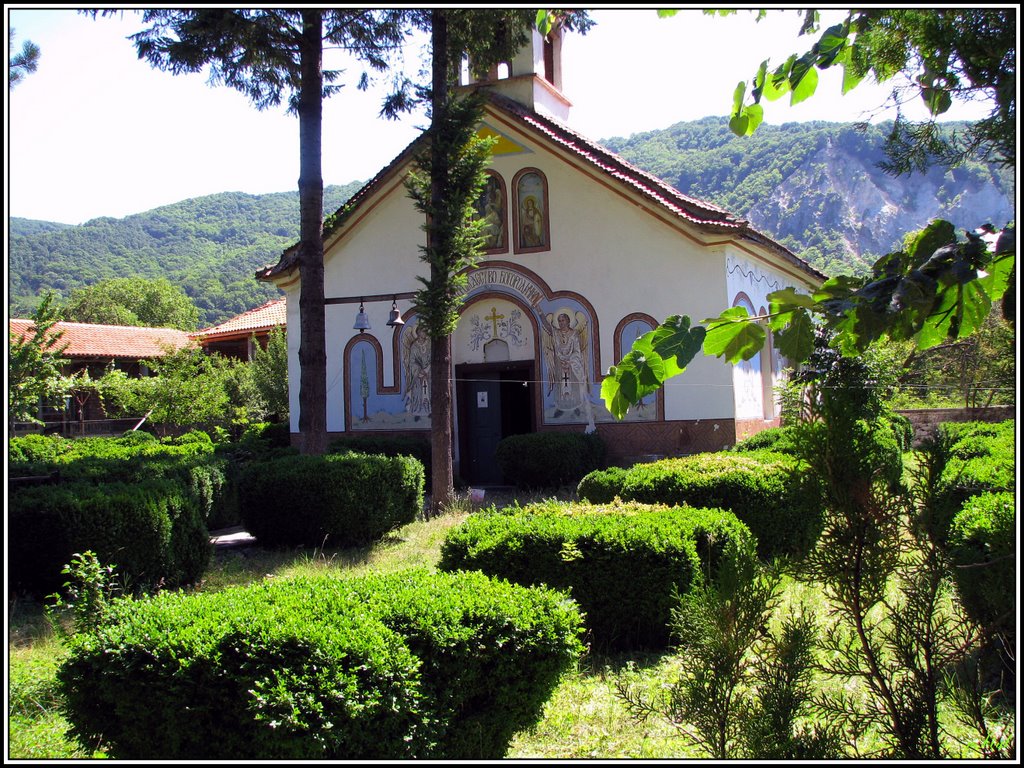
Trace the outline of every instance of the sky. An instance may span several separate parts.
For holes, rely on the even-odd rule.
[[[128,36],[142,29],[141,19],[133,10],[114,17],[92,19],[69,9],[6,5],[5,26],[15,28],[14,52],[28,39],[41,48],[40,67],[5,95],[7,216],[77,224],[102,216],[119,218],[190,198],[230,191],[260,194],[298,189],[298,119],[281,107],[258,112],[244,96],[227,86],[209,86],[205,74],[170,75],[139,60]],[[801,16],[795,11],[772,11],[759,23],[747,9],[728,17],[708,16],[693,8],[661,19],[653,8],[589,6],[596,24],[587,35],[569,34],[563,45],[563,92],[573,105],[568,122],[575,130],[596,141],[670,127],[674,123],[729,113],[736,83],[751,79],[762,59],[778,65],[791,53],[804,53],[814,40],[796,36]],[[394,122],[378,117],[383,90],[359,91],[352,84],[324,103],[323,174],[326,185],[368,180],[391,161],[427,124],[421,112]],[[892,86],[865,82],[842,97],[838,71],[822,72],[816,96],[791,108],[787,98],[765,104],[765,124],[818,120],[844,122],[892,119],[896,112],[883,109]],[[955,105],[944,119],[976,119],[987,114],[983,104]],[[915,120],[925,116],[916,104],[904,113]],[[825,22],[843,15],[836,9],[825,14]],[[415,66],[419,54],[414,46],[407,59]]]

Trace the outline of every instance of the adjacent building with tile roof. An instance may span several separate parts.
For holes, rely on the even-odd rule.
[[[71,373],[89,365],[91,375],[96,366],[105,366],[113,361],[124,366],[126,370],[144,360],[162,356],[168,351],[176,351],[192,344],[189,333],[177,329],[91,324],[70,322],[58,322],[53,327],[53,332],[61,334],[60,345],[67,347],[61,355],[71,362]],[[32,319],[9,319],[9,331],[12,336],[24,338],[34,334],[35,328]]]
[[[60,333],[60,338],[56,348],[64,348],[60,355],[66,359],[65,374],[72,375],[82,370],[87,370],[91,378],[99,378],[111,364],[131,376],[148,375],[145,361],[157,358],[195,343],[187,332],[175,329],[64,322],[57,322],[52,329],[53,333]],[[69,414],[67,406],[60,408],[41,405],[40,418],[44,421],[57,421],[66,425],[69,418],[79,422],[103,420],[107,418],[97,397],[90,397],[81,401],[74,410],[78,413]],[[13,339],[30,337],[36,332],[33,319],[9,319],[9,338]]]
[[[284,328],[286,324],[286,303],[284,298],[269,301],[260,306],[242,313],[220,324],[203,329],[190,334],[206,351],[246,360],[251,360],[255,344],[259,344],[265,348],[270,331],[276,328]]]
[[[467,483],[501,483],[494,455],[497,442],[510,434],[550,430],[595,431],[605,439],[611,462],[625,463],[642,456],[676,455],[719,449],[779,421],[773,389],[785,364],[770,344],[753,360],[734,366],[702,356],[618,423],[604,407],[599,388],[606,370],[628,352],[634,340],[671,315],[688,315],[696,325],[734,305],[762,312],[770,292],[787,287],[809,292],[826,277],[744,220],[717,206],[694,198],[633,165],[569,127],[570,102],[561,89],[560,38],[544,39],[534,30],[532,42],[508,65],[508,77],[464,84],[488,95],[478,134],[495,138],[486,189],[477,207],[489,233],[484,258],[469,270],[459,322],[452,339],[456,471]],[[329,435],[382,433],[429,436],[429,347],[418,327],[413,300],[425,267],[419,256],[425,237],[422,218],[403,185],[424,138],[410,144],[324,223],[324,269]],[[300,276],[295,245],[255,275],[284,290],[288,325],[298,329]],[[298,441],[298,387],[291,387],[292,436]],[[290,345],[289,372],[298,376],[298,343]],[[405,324],[387,322],[400,312]]]

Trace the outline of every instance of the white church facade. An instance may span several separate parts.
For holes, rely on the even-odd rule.
[[[534,41],[510,65],[508,77],[473,84],[489,94],[479,133],[497,138],[479,211],[488,224],[488,249],[470,271],[458,325],[452,337],[452,385],[456,474],[469,483],[501,482],[493,454],[498,441],[511,434],[549,430],[596,431],[605,441],[610,462],[625,464],[640,458],[717,450],[779,421],[772,391],[785,363],[769,345],[754,360],[735,366],[699,354],[685,371],[618,421],[604,408],[599,392],[604,372],[628,352],[634,340],[672,314],[688,315],[696,324],[732,305],[763,313],[769,292],[790,286],[807,292],[825,277],[780,245],[721,208],[687,196],[567,127],[569,103],[560,90],[559,40],[545,41],[534,31]],[[412,300],[427,267],[420,259],[424,224],[403,184],[420,143],[416,141],[349,200],[325,234],[325,280],[327,347],[327,425],[329,437],[355,433],[430,436],[429,343],[419,328]],[[286,295],[293,434],[298,430],[299,273],[293,248],[256,277],[275,283]],[[364,313],[369,327],[353,328],[357,313]],[[405,324],[388,325],[394,309],[400,312]]]

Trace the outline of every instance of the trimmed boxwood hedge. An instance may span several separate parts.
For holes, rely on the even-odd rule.
[[[254,464],[242,471],[239,481],[239,501],[244,528],[265,547],[310,546],[349,547],[373,542],[395,529],[414,521],[423,506],[424,470],[419,460],[406,456],[393,457],[345,453],[319,456],[297,455]]]
[[[603,649],[666,648],[670,640],[669,621],[678,596],[715,566],[728,538],[750,536],[749,530],[729,511],[618,503],[604,506],[550,502],[478,513],[448,532],[442,545],[439,568],[446,571],[475,570],[523,585],[543,585],[570,592],[583,611],[592,644]]]
[[[496,445],[495,458],[506,482],[523,489],[556,488],[569,484],[576,485],[586,473],[604,467],[606,447],[602,439],[595,433],[587,434],[580,432],[538,432],[505,437]]]
[[[102,563],[113,565],[132,591],[194,583],[204,574],[211,555],[209,535],[196,500],[180,483],[160,478],[148,478],[132,484],[77,482],[26,488],[10,495],[8,513],[8,542],[9,576],[13,587],[44,596],[58,590],[66,579],[61,572],[74,554],[92,550]]]
[[[768,428],[738,442],[730,450],[734,452],[769,451],[793,455],[797,453],[796,433],[792,426],[780,426]]]
[[[628,468],[616,467],[610,467],[603,470],[594,470],[583,477],[577,487],[577,494],[582,500],[597,504],[609,503],[617,497],[621,498],[621,491],[629,472]]]
[[[584,500],[601,501],[611,493],[623,499],[651,504],[686,505],[697,507],[720,507],[731,511],[748,526],[757,539],[759,554],[767,559],[777,555],[801,556],[810,550],[820,533],[822,522],[820,507],[802,486],[798,460],[791,455],[767,451],[707,453],[635,465],[623,475],[616,473],[594,478],[580,484],[578,492]]]
[[[334,439],[329,444],[327,450],[328,454],[351,452],[366,454],[378,454],[388,456],[410,456],[420,461],[424,465],[425,487],[429,491],[431,476],[432,445],[427,437],[373,435],[345,435]]]
[[[161,440],[146,432],[130,432],[116,438],[96,437],[67,439],[56,436],[31,435],[10,439],[9,444],[9,467],[12,475],[21,476],[42,475],[58,470],[62,481],[87,481],[97,483],[119,482],[133,484],[149,479],[161,478],[179,481],[193,494],[204,518],[211,528],[234,524],[239,518],[232,467],[229,458],[215,453],[215,447],[206,432],[192,431],[178,437]]]
[[[1016,525],[1015,494],[1011,492],[979,494],[968,500],[960,511],[954,516],[949,535],[949,552],[954,565],[953,573],[965,609],[970,617],[982,625],[1001,632],[1014,631],[1016,626],[1015,587],[1016,565]]]
[[[941,424],[936,432],[936,437],[926,448],[939,472],[933,504],[934,523],[940,540],[945,540],[953,519],[969,499],[983,493],[1011,492],[1015,490],[1016,464],[1015,420],[1009,420],[999,423],[971,422]]]
[[[81,743],[104,743],[112,757],[123,759],[489,759],[502,758],[514,733],[536,723],[561,674],[571,668],[582,651],[579,609],[559,592],[508,584],[477,574],[435,574],[419,570],[349,580],[335,575],[278,580],[202,594],[165,593],[146,601],[118,601],[109,620],[94,633],[76,636],[58,675],[66,715]]]

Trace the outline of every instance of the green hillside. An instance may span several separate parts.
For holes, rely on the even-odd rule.
[[[120,219],[99,217],[76,227],[21,219],[11,219],[8,271],[11,316],[26,316],[38,302],[41,293],[50,288],[66,298],[72,290],[107,278],[137,276],[150,278],[165,277],[182,288],[200,310],[200,327],[215,324],[280,295],[275,287],[254,280],[254,271],[277,260],[283,250],[298,241],[298,192],[257,195],[228,192],[183,201]],[[325,187],[325,210],[332,213],[363,184],[355,181],[347,185]]]

